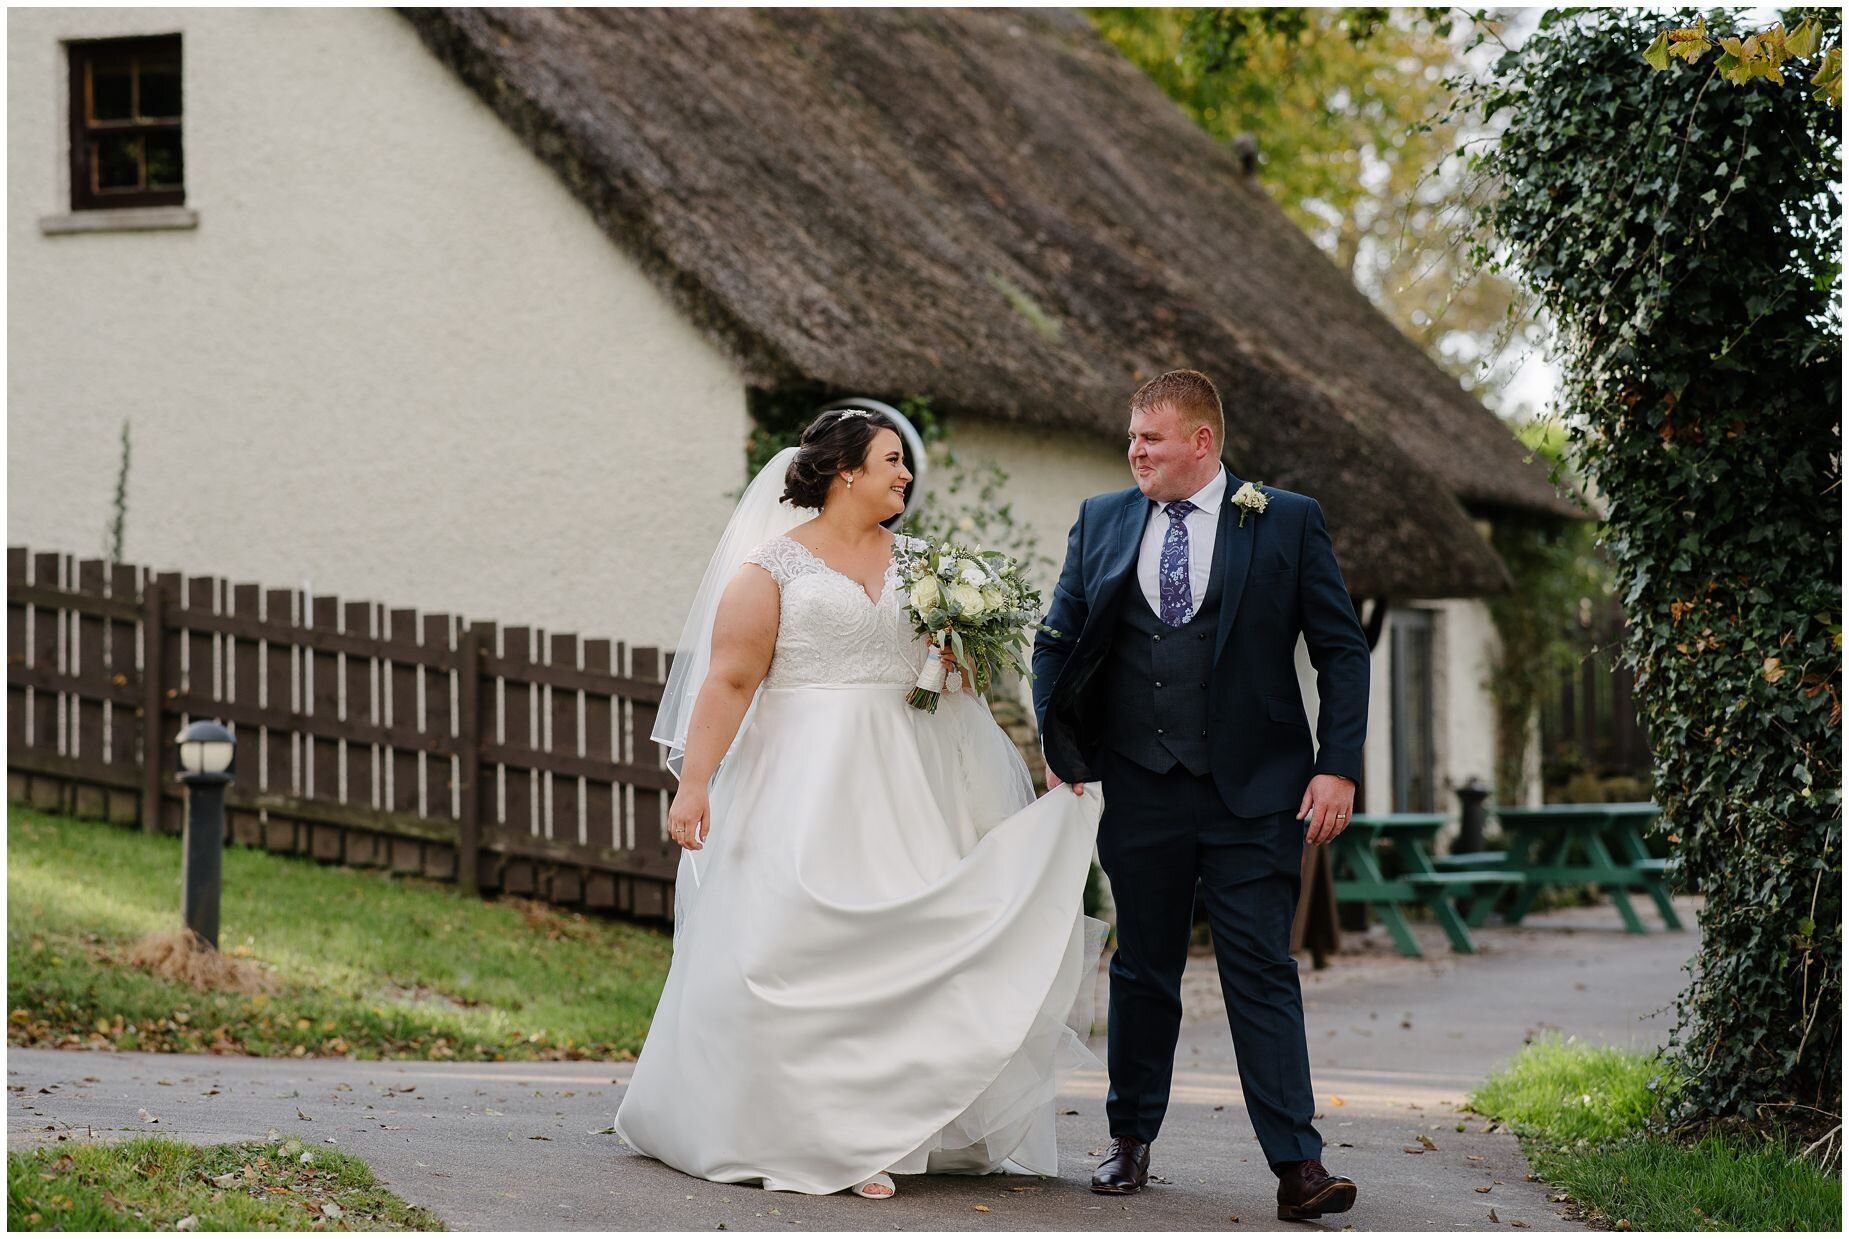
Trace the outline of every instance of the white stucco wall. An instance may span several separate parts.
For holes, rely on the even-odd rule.
[[[1049,601],[1064,556],[1069,532],[1084,498],[1123,489],[1133,483],[1124,446],[1102,436],[959,418],[951,425],[950,442],[958,457],[967,464],[993,460],[1010,476],[1005,501],[1011,503],[1017,523],[1036,534],[1039,553],[1051,563],[1038,565],[1033,577]],[[934,490],[944,478],[928,479]]]
[[[9,543],[97,556],[110,515],[122,417],[133,418],[125,560],[289,587],[643,643],[669,643],[742,478],[745,390],[729,365],[644,279],[543,165],[388,10],[16,9],[8,11]],[[44,236],[39,221],[69,210],[66,39],[177,33],[183,37],[186,179],[196,230]]]

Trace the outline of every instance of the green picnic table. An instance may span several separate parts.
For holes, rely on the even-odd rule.
[[[1479,853],[1447,858],[1440,864],[1475,870],[1487,864],[1519,873],[1523,884],[1504,920],[1518,925],[1547,885],[1594,885],[1606,891],[1629,933],[1647,933],[1627,894],[1638,890],[1650,896],[1669,931],[1684,928],[1671,902],[1666,885],[1668,861],[1648,855],[1642,833],[1661,812],[1657,804],[1646,802],[1601,804],[1558,804],[1532,808],[1498,807],[1493,810],[1506,840],[1507,853]]]
[[[1386,927],[1401,954],[1417,958],[1423,953],[1400,908],[1404,904],[1421,904],[1429,908],[1456,952],[1469,954],[1477,951],[1470,929],[1481,926],[1501,889],[1522,883],[1520,872],[1483,868],[1442,870],[1429,851],[1437,832],[1448,821],[1447,814],[1357,814],[1331,845],[1336,901],[1367,903]],[[1390,845],[1403,862],[1401,875],[1389,879],[1381,866],[1379,853],[1382,843]],[[1457,899],[1468,899],[1468,913],[1459,910]]]

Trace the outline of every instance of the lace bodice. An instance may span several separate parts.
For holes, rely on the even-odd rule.
[[[925,647],[905,620],[896,568],[888,568],[878,603],[870,600],[861,583],[836,570],[794,539],[782,534],[762,545],[745,560],[769,570],[780,589],[780,615],[774,655],[763,685],[767,689],[849,684],[887,684],[909,688],[918,676]]]

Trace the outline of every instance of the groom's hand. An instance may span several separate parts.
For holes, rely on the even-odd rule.
[[[1346,829],[1353,811],[1355,784],[1346,778],[1331,774],[1320,774],[1313,777],[1304,794],[1297,816],[1298,821],[1308,819],[1306,842],[1319,845],[1331,841]]]
[[[1049,791],[1065,785],[1063,781],[1053,770],[1050,765],[1045,766],[1046,784]],[[1069,785],[1073,794],[1082,795],[1085,788],[1085,783],[1076,783]]]

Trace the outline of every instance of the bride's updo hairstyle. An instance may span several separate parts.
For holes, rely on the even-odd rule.
[[[871,411],[839,409],[823,411],[803,432],[796,453],[787,470],[782,500],[803,508],[821,510],[833,480],[843,472],[859,469],[865,462],[874,436],[882,429],[898,432],[898,428],[884,415]]]

